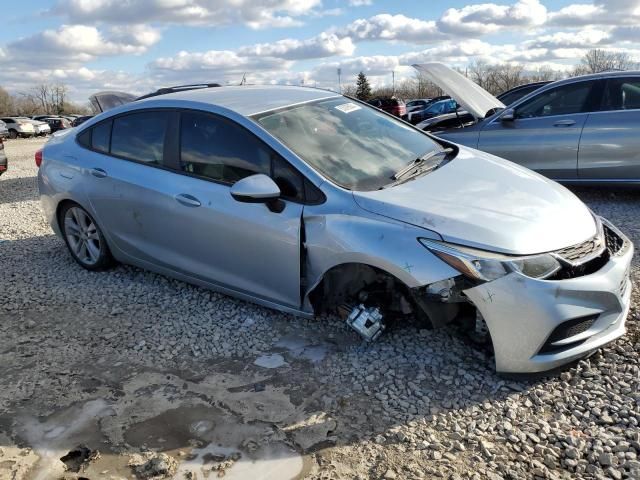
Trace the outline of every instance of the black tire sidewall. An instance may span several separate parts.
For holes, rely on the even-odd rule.
[[[81,266],[87,270],[92,271],[98,271],[107,269],[113,265],[114,261],[105,238],[100,227],[91,214],[79,205],[74,203],[69,203],[62,208],[60,212],[59,221],[60,228],[66,245],[69,252],[73,259]],[[75,207],[82,210],[91,220],[96,227],[98,235],[100,239],[101,249],[98,261],[94,264],[87,264],[80,260],[73,251],[69,243],[66,232],[64,220],[67,213],[70,209]]]

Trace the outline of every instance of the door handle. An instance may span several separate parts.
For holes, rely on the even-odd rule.
[[[91,174],[96,177],[99,178],[104,178],[108,176],[107,172],[104,170],[100,168],[95,168],[91,169]]]
[[[174,197],[179,203],[180,203],[186,206],[191,207],[197,207],[201,206],[201,202],[196,198],[190,195],[186,194],[179,194]]]
[[[556,122],[553,125],[557,127],[560,126],[571,126],[575,124],[576,122],[573,120],[560,120]]]

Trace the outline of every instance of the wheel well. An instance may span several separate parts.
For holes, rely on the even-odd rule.
[[[315,312],[330,311],[344,305],[353,305],[359,303],[366,303],[377,306],[384,310],[400,311],[405,310],[410,298],[409,289],[400,279],[383,270],[366,264],[354,263],[347,263],[334,266],[323,274],[322,279],[308,294],[309,300]]]
[[[63,200],[57,205],[56,212],[56,219],[60,232],[63,233],[62,226],[62,222],[61,215],[63,208],[67,205],[80,205],[75,202],[71,200],[65,199],[67,200]]]

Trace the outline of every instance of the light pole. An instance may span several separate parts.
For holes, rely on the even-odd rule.
[[[341,93],[341,69],[339,66],[337,69],[338,81],[339,89],[339,93]]]
[[[395,71],[392,71],[392,96],[395,96]]]

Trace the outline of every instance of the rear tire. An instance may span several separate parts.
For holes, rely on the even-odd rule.
[[[14,129],[10,129],[9,132],[9,138],[12,139],[16,139],[18,136],[18,132]]]
[[[114,261],[104,236],[96,222],[86,210],[74,203],[69,203],[60,210],[59,222],[65,242],[71,255],[78,264],[89,271],[98,271],[107,269],[113,266]]]

